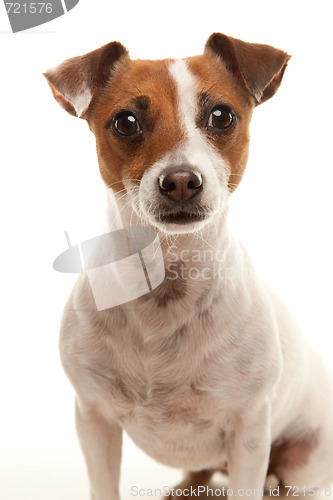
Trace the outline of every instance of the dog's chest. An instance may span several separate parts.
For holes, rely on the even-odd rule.
[[[155,344],[151,342],[149,346],[139,345],[134,342],[127,346],[127,352],[125,360],[118,357],[123,347],[113,342],[110,370],[105,366],[102,374],[104,389],[108,391],[110,403],[118,421],[140,448],[144,449],[147,454],[160,461],[173,466],[178,462],[179,466],[201,467],[201,463],[187,461],[197,459],[197,449],[201,448],[206,455],[205,464],[210,465],[208,457],[214,457],[214,463],[220,457],[225,446],[225,441],[228,430],[228,411],[223,407],[233,395],[226,386],[222,390],[223,380],[227,379],[223,364],[221,353],[211,352],[195,339],[186,338],[189,333],[180,328],[176,335]],[[221,389],[225,396],[221,401]]]
[[[127,329],[103,340],[104,347],[99,346],[99,361],[94,371],[95,376],[102,382],[103,389],[107,389],[114,403],[120,418],[126,420],[136,413],[156,412],[164,421],[176,419],[181,419],[189,420],[186,416],[186,407],[190,408],[192,417],[198,412],[208,394],[212,394],[212,377],[223,379],[223,355],[215,348],[214,356],[204,339],[195,331],[191,331],[189,326],[183,326],[178,328],[168,336],[161,339],[150,339],[147,343]],[[104,359],[100,360],[102,350]]]
[[[200,315],[194,315],[192,320],[174,330],[172,321],[147,341],[138,335],[132,324],[125,325],[102,338],[95,360],[94,377],[98,384],[103,400],[107,399],[119,423],[139,446],[156,459],[166,463],[172,458],[171,465],[175,465],[175,460],[179,460],[179,466],[183,468],[191,456],[196,455],[195,449],[204,449],[207,456],[205,465],[210,466],[208,457],[220,457],[226,440],[234,430],[228,427],[233,412],[240,411],[250,393],[248,385],[254,381],[245,374],[243,361],[235,356],[243,355],[238,340],[226,335],[218,321],[214,322],[210,317],[218,317],[213,307]],[[244,349],[244,359],[248,356]],[[196,467],[196,463],[191,463],[192,467]]]

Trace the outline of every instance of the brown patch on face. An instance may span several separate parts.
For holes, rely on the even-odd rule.
[[[89,109],[86,117],[90,127],[96,137],[96,143],[101,175],[107,185],[118,191],[123,189],[123,180],[130,179],[140,180],[145,170],[151,166],[168,152],[172,150],[183,137],[178,115],[178,101],[176,85],[168,70],[169,60],[161,61],[123,60],[118,65],[105,89],[96,95]],[[123,137],[115,132],[112,123],[115,116],[122,111],[128,111],[134,114],[138,121],[142,132],[135,137]]]
[[[131,60],[125,59],[118,64],[109,82],[104,89],[97,93],[86,115],[90,127],[95,135],[101,175],[107,185],[118,191],[124,188],[122,180],[131,179],[139,182],[146,170],[173,149],[184,139],[178,105],[178,93],[176,84],[169,71],[170,60],[157,61]],[[249,135],[249,125],[254,107],[253,101],[244,88],[231,74],[214,54],[208,53],[187,59],[187,64],[197,81],[197,100],[199,109],[198,126],[205,133],[207,139],[218,151],[230,168],[228,185],[231,193],[241,181],[248,157]],[[212,109],[219,104],[227,105],[234,111],[237,117],[235,126],[225,134],[212,134],[207,131],[207,121]],[[142,133],[135,137],[121,137],[112,130],[112,120],[120,111],[128,111],[134,114],[139,123]]]
[[[278,477],[283,469],[289,469],[303,466],[307,464],[311,452],[318,446],[319,438],[319,431],[310,431],[307,435],[301,439],[292,439],[286,440],[280,439],[272,444],[268,474],[274,474]]]
[[[224,133],[216,134],[212,134],[207,130],[206,136],[211,143],[221,156],[226,162],[230,169],[229,179],[228,184],[230,192],[234,191],[240,182],[242,178],[246,165],[248,157],[249,141],[249,125],[254,107],[253,100],[248,93],[243,87],[224,66],[218,58],[213,54],[205,54],[200,56],[196,56],[188,59],[188,66],[197,79],[197,86],[198,94],[202,96],[201,103],[202,110],[199,119],[199,123],[202,128],[205,127],[209,116],[213,108],[218,105],[224,105],[233,110],[236,116],[236,121],[234,126]]]

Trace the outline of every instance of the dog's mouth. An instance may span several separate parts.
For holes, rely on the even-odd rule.
[[[150,224],[154,225],[160,230],[169,233],[186,233],[200,231],[209,221],[216,212],[216,208],[210,206],[205,203],[197,203],[193,201],[192,203],[168,203],[164,201],[163,203],[156,203],[154,207],[149,206],[150,210],[144,205],[142,208],[142,212],[147,218]]]
[[[200,213],[196,212],[179,211],[175,213],[167,212],[162,212],[156,215],[156,219],[160,222],[170,224],[175,224],[184,225],[203,221],[206,217],[207,213],[203,212]]]

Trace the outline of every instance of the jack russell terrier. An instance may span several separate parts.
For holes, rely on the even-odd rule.
[[[123,428],[142,450],[161,463],[188,471],[181,485],[207,483],[214,472],[223,470],[229,477],[228,489],[235,495],[242,490],[251,490],[256,498],[261,498],[267,474],[273,474],[281,484],[302,488],[310,494],[333,481],[333,386],[331,374],[305,338],[280,298],[257,277],[244,247],[229,231],[227,220],[229,197],[241,181],[248,158],[250,120],[254,108],[272,97],[280,86],[290,55],[268,45],[249,43],[215,32],[207,41],[203,55],[173,60],[131,60],[126,49],[119,42],[113,42],[85,55],[69,59],[45,73],[55,98],[68,113],[85,119],[96,138],[100,172],[107,189],[114,191],[123,219],[130,225],[153,227],[159,235],[165,268],[165,279],[155,290],[128,303],[101,311],[97,311],[85,271],[81,273],[67,304],[62,320],[60,348],[63,366],[77,393],[76,418],[78,434],[87,465],[93,500],[118,500]]]

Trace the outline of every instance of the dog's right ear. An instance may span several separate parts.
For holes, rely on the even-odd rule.
[[[87,54],[66,60],[56,67],[49,70],[44,74],[58,103],[69,113],[80,118],[85,112],[89,106],[93,96],[97,89],[102,88],[106,85],[116,62],[122,58],[129,57],[126,49],[118,42],[112,42],[104,46]]]

